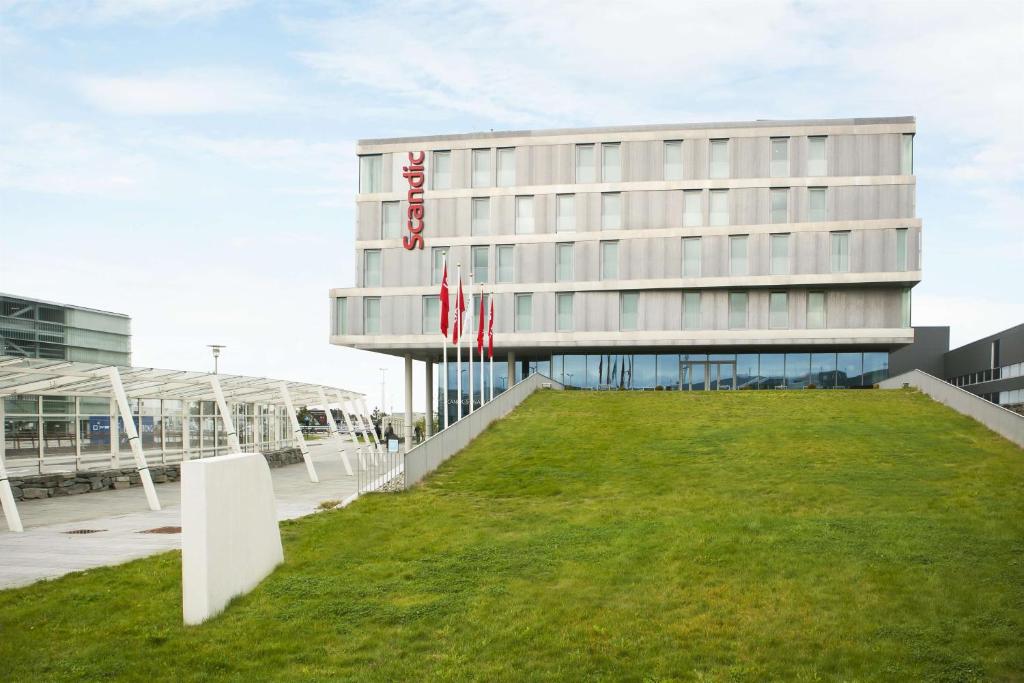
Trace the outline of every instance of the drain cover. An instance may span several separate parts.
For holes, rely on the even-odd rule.
[[[101,529],[77,529],[64,532],[64,533],[69,534],[81,535],[88,534],[96,533],[106,531]]]
[[[141,533],[168,534],[174,534],[181,533],[181,526],[163,526],[165,527],[160,527],[142,531]]]

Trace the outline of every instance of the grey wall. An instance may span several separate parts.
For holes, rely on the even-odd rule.
[[[945,355],[949,348],[949,340],[950,328],[946,327],[914,327],[914,343],[896,350],[890,354],[889,368],[892,375],[899,375],[914,369],[918,369],[940,378],[945,378]]]

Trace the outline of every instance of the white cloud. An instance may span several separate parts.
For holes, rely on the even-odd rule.
[[[280,109],[289,102],[277,78],[243,70],[215,69],[192,69],[137,76],[83,76],[74,81],[75,88],[89,102],[97,108],[117,114],[134,115],[189,115],[219,113],[263,112]]]
[[[122,21],[139,21],[153,23],[175,23],[183,21],[211,18],[249,4],[249,0],[65,0],[55,3],[46,3],[29,0],[5,0],[0,8],[9,13],[44,27],[49,27],[70,24],[104,24]]]

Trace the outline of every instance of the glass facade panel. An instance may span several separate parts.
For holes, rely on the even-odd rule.
[[[603,193],[601,199],[601,226],[603,230],[620,229],[622,226],[622,201],[621,194],[617,193]]]
[[[624,292],[620,294],[620,330],[627,331],[633,331],[638,329],[638,322],[639,294],[635,292]]]
[[[486,235],[490,234],[490,207],[489,198],[473,198],[471,212],[471,234],[476,235]]]
[[[497,281],[500,283],[510,283],[514,282],[514,245],[498,245],[496,248],[498,271]]]
[[[863,377],[863,386],[871,386],[887,378],[888,374],[888,353],[884,352],[864,352],[863,357],[864,368]]]
[[[808,292],[807,307],[807,327],[810,329],[822,329],[826,327],[825,292]]]
[[[789,234],[772,234],[770,237],[770,272],[774,275],[784,275],[790,273],[789,240]]]
[[[335,298],[334,323],[334,334],[339,335],[343,335],[348,334],[348,317],[347,298],[343,297]]]
[[[572,194],[565,194],[556,196],[556,232],[574,232],[576,229],[575,209],[576,205],[576,196]]]
[[[849,244],[850,236],[849,232],[833,232],[831,235],[831,266],[832,272],[849,272],[850,268],[849,258],[850,252]]]
[[[772,138],[770,141],[770,173],[771,177],[788,177],[790,174],[789,161],[789,138]]]
[[[432,284],[440,284],[443,276],[444,258],[447,248],[446,246],[441,248],[432,248],[431,255],[432,260],[431,281]]]
[[[785,358],[786,370],[786,384],[788,388],[805,388],[809,382],[810,372],[810,354],[806,353],[787,353]]]
[[[684,227],[695,227],[703,225],[703,219],[701,199],[702,194],[702,190],[688,190],[683,192],[684,204],[684,208],[683,223]]]
[[[557,310],[556,331],[561,332],[573,331],[573,293],[561,293],[557,295]]]
[[[728,178],[730,174],[729,163],[728,139],[721,139],[719,140],[711,140],[709,144],[710,148],[709,157],[710,162],[709,175],[710,178]]]
[[[659,354],[657,357],[657,375],[656,386],[660,386],[667,390],[679,390],[679,377],[680,367],[678,354]]]
[[[683,308],[682,317],[684,330],[696,330],[701,329],[701,292],[683,292]]]
[[[518,196],[516,199],[516,234],[532,234],[534,231],[534,205],[532,196]]]
[[[728,197],[728,190],[711,190],[709,193],[709,223],[713,226],[723,226],[730,224]]]
[[[907,328],[911,327],[911,290],[908,288],[901,291],[901,327]]]
[[[808,176],[827,176],[826,143],[827,138],[823,136],[814,136],[808,138]]]
[[[381,254],[380,250],[366,250],[364,253],[364,287],[377,287],[381,286]]]
[[[835,353],[813,353],[811,356],[811,370],[810,383],[819,388],[827,389],[837,387],[836,378],[837,363]]]
[[[373,193],[382,191],[382,156],[378,154],[376,155],[363,155],[359,157],[359,193]]]
[[[747,309],[748,295],[744,292],[729,292],[729,325],[730,329],[745,329],[747,326]]]
[[[759,388],[764,389],[773,389],[785,386],[786,382],[785,367],[785,354],[772,353],[770,354],[760,354],[760,364],[759,371],[760,377]]]
[[[701,274],[701,238],[697,237],[682,239],[682,253],[683,257],[682,274],[685,277],[699,277]]]
[[[786,292],[771,292],[769,298],[770,320],[770,327],[777,329],[789,328],[788,296]]]
[[[913,175],[913,148],[914,134],[903,134],[901,140],[901,175]]]
[[[771,218],[771,223],[786,223],[789,221],[788,208],[789,188],[773,188],[770,190]]]
[[[440,333],[440,305],[439,296],[435,295],[423,296],[422,303],[422,334]]]
[[[472,152],[472,172],[471,177],[472,183],[472,187],[491,187],[490,149],[474,149]]]
[[[489,247],[485,246],[474,246],[472,249],[473,278],[474,284],[488,283],[490,281],[489,274]]]
[[[664,180],[679,180],[683,178],[683,160],[682,141],[666,141],[664,144]]]
[[[514,186],[516,181],[515,164],[515,148],[499,148],[497,151],[497,186],[504,187]]]
[[[730,263],[730,275],[748,275],[748,236],[744,235],[735,235],[729,237]]]
[[[528,294],[517,294],[515,299],[516,307],[516,321],[515,328],[517,332],[528,332],[532,331],[532,295]]]
[[[601,242],[601,275],[603,280],[613,280],[618,278],[618,242]]]
[[[398,239],[401,235],[400,215],[399,210],[399,202],[382,202],[382,218],[381,239]]]
[[[619,143],[606,143],[602,145],[602,182],[617,182],[621,181],[621,152]]]
[[[623,388],[638,390],[653,390],[657,384],[657,364],[655,355],[643,354],[627,355],[622,358],[628,369],[628,385]]]
[[[736,357],[736,389],[757,389],[759,381],[759,358],[758,354],[738,354]]]
[[[434,151],[433,156],[434,166],[432,176],[432,187],[439,190],[451,188],[451,155],[450,151]]]
[[[586,386],[587,372],[587,357],[584,355],[565,355],[563,362],[563,371],[564,383],[567,387],[574,388],[582,388]]]
[[[827,192],[826,188],[808,188],[808,220],[814,222],[827,220]]]
[[[556,281],[563,282],[568,282],[573,281],[574,277],[573,272],[573,260],[574,244],[570,243],[561,243],[556,245]]]
[[[861,386],[863,371],[863,354],[858,352],[853,353],[837,353],[837,365],[836,386],[849,388]]]
[[[595,150],[594,145],[576,145],[576,183],[593,183],[596,179],[596,173]]]
[[[371,335],[380,333],[381,309],[381,302],[380,298],[368,297],[364,299],[364,334]]]

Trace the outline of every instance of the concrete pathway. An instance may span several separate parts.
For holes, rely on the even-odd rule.
[[[180,486],[176,481],[155,486],[163,509],[158,512],[148,511],[144,492],[141,487],[84,494],[68,497],[24,501],[18,504],[25,530],[22,534],[7,531],[4,522],[0,524],[0,589],[29,584],[42,579],[53,578],[72,572],[121,563],[154,554],[180,548],[180,534],[140,533],[152,529],[167,526],[180,526]],[[356,476],[348,476],[333,443],[310,443],[320,483],[314,484],[308,480],[305,466],[301,463],[271,470],[279,520],[296,518],[313,513],[324,500],[342,501],[357,492]],[[348,444],[350,461],[355,465],[358,461]],[[98,530],[94,533],[69,534],[74,530]]]

